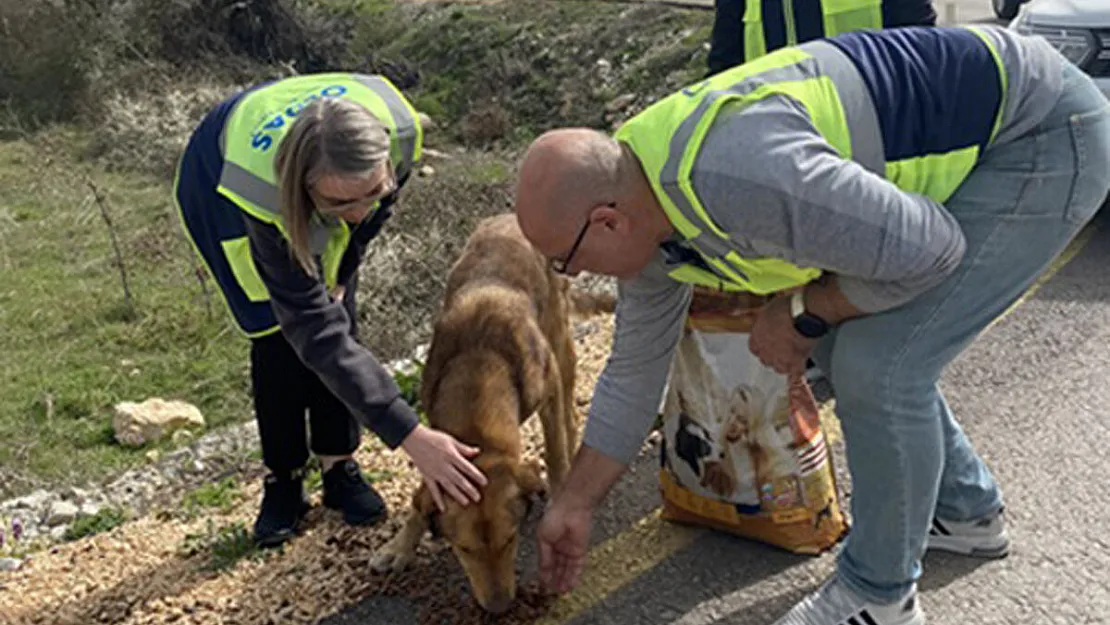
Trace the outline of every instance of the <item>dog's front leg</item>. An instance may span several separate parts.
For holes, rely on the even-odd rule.
[[[415,549],[427,527],[425,515],[418,510],[416,506],[412,506],[400,531],[381,547],[379,551],[371,558],[370,563],[372,570],[378,573],[401,570],[411,563],[415,556]]]

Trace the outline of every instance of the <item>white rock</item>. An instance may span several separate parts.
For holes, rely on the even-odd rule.
[[[0,572],[13,572],[19,570],[22,564],[22,560],[15,558],[0,558]]]
[[[608,112],[613,113],[624,110],[636,100],[636,94],[627,93],[614,98],[605,105],[605,110]]]
[[[80,511],[78,507],[72,503],[67,501],[60,501],[54,503],[50,508],[45,521],[46,525],[50,527],[56,527],[60,525],[68,524],[74,520]]]
[[[454,158],[452,156],[441,151],[431,148],[423,148],[422,153],[424,158],[444,160],[450,160]]]
[[[94,502],[85,502],[80,507],[78,514],[79,517],[88,517],[95,516],[100,513],[102,506],[101,504]]]
[[[55,496],[51,493],[45,490],[39,489],[23,497],[21,497],[11,502],[12,509],[38,509],[48,504]]]
[[[122,402],[116,405],[113,426],[116,440],[125,445],[137,447],[160,439],[178,430],[188,427],[204,427],[205,421],[199,409],[192,405],[181,401],[167,401],[160,398],[151,398],[141,403],[129,402]]]
[[[421,111],[418,111],[417,114],[419,122],[422,128],[426,130],[432,129],[436,128],[436,124],[432,118],[427,114]]]
[[[435,170],[432,166],[428,165],[422,165],[419,170],[419,175],[424,177],[431,176],[435,174]]]
[[[66,532],[68,528],[64,525],[51,528],[49,532],[52,540],[56,541],[60,541],[64,539]]]

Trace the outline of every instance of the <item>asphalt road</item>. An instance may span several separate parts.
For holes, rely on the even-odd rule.
[[[922,603],[931,625],[1000,624],[1072,625],[1110,623],[1110,474],[1102,447],[1110,438],[1110,270],[1110,216],[1104,211],[1085,246],[1019,307],[981,336],[947,371],[942,387],[961,423],[1004,487],[1014,552],[1002,561],[985,561],[930,553],[921,582]],[[768,625],[819,584],[833,569],[832,553],[818,557],[796,556],[768,546],[714,532],[680,527],[651,518],[659,503],[656,452],[641,458],[600,510],[593,537],[596,555],[583,584],[543,625]],[[394,598],[370,598],[324,621],[324,625],[407,625],[416,622],[416,607]],[[957,10],[960,21],[991,21],[988,1],[959,0]],[[530,526],[519,563],[526,579],[535,573]]]

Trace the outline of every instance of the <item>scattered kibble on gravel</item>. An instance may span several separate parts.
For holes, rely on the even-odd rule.
[[[424,538],[415,561],[406,570],[384,575],[374,574],[367,565],[374,552],[398,530],[420,477],[402,452],[390,452],[375,438],[367,435],[356,457],[365,471],[383,477],[375,484],[392,512],[388,520],[375,528],[352,528],[343,523],[339,514],[319,506],[319,491],[312,494],[315,506],[307,517],[303,534],[280,550],[268,550],[258,558],[247,554],[221,572],[206,569],[211,553],[188,554],[181,548],[190,534],[205,533],[209,519],[215,528],[251,527],[261,496],[261,481],[246,482],[237,504],[226,511],[214,509],[194,519],[152,514],[124,524],[111,533],[93,535],[40,552],[14,572],[0,574],[0,612],[2,625],[212,625],[312,625],[374,596],[400,597],[414,605],[420,625],[521,625],[535,622],[554,601],[521,571],[517,599],[509,612],[495,617],[486,613],[474,600],[460,566],[444,543]],[[613,318],[603,316],[580,322],[575,332],[579,363],[577,397],[589,397],[608,354]],[[542,431],[537,418],[524,425],[525,455],[542,458]],[[16,538],[21,530],[13,526],[10,538]]]

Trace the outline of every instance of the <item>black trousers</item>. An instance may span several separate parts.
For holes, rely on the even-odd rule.
[[[282,333],[276,333],[252,340],[250,356],[253,400],[264,464],[274,475],[285,476],[305,466],[309,458],[309,449],[317,455],[342,456],[352,454],[358,447],[360,440],[360,427],[350,411],[299,358]],[[346,287],[344,302],[351,320],[351,333],[357,337],[355,295],[357,280],[357,271]]]
[[[748,1],[758,1],[780,7],[782,0],[715,0],[715,19],[711,36],[711,45],[707,61],[708,75],[716,74],[744,62],[744,29],[743,18]],[[885,0],[882,4],[883,28],[890,28],[904,26],[935,26],[937,17],[932,0]],[[795,15],[800,11],[820,11],[820,2],[812,0],[794,2]],[[768,52],[780,46],[774,45],[774,38],[768,38]],[[764,12],[770,16],[769,9]]]

